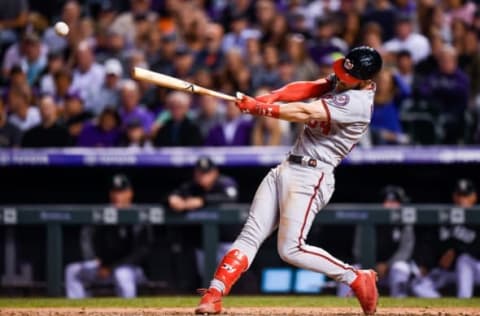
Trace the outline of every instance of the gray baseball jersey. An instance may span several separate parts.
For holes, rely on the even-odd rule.
[[[316,215],[329,201],[334,191],[334,176],[331,171],[345,157],[366,131],[370,121],[373,104],[374,86],[369,90],[350,90],[339,93],[332,91],[322,96],[314,105],[325,108],[328,119],[324,122],[311,121],[306,124],[303,132],[290,152],[298,155],[309,156],[325,163],[314,168],[290,162],[286,160],[269,172],[260,185],[253,200],[248,218],[241,233],[230,249],[235,249],[246,255],[249,265],[253,261],[260,246],[267,237],[278,228],[277,248],[280,256],[284,261],[301,268],[323,273],[339,282],[350,284],[356,279],[356,268],[334,257],[324,249],[307,244],[306,239]],[[212,280],[212,286],[223,292],[220,280]]]
[[[373,107],[373,100],[375,90],[373,86],[372,89],[362,90],[349,90],[339,93],[332,91],[324,95],[315,103],[319,106],[324,106],[329,119],[325,122],[311,121],[306,124],[304,129],[293,148],[291,152],[298,155],[305,155],[324,162],[334,167],[338,165],[341,161],[352,149],[365,133],[369,124]]]

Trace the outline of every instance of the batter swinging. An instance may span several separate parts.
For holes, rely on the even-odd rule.
[[[199,314],[216,314],[222,312],[221,297],[228,294],[232,286],[249,267],[262,243],[278,227],[278,253],[283,260],[297,267],[323,273],[337,281],[349,284],[358,299],[365,314],[375,314],[378,297],[376,285],[376,273],[372,270],[359,270],[337,259],[323,249],[306,244],[305,241],[315,216],[328,202],[334,190],[334,179],[333,170],[350,151],[367,130],[373,108],[375,85],[371,79],[382,67],[382,60],[378,52],[369,47],[363,46],[352,49],[347,56],[336,61],[333,66],[335,73],[326,78],[311,82],[293,82],[276,91],[254,99],[245,95],[236,104],[243,112],[259,116],[269,116],[288,121],[305,123],[305,127],[286,160],[268,173],[260,185],[253,200],[249,216],[241,233],[220,263],[208,289],[204,290],[203,296],[195,312]],[[309,103],[298,102],[316,97],[318,99]],[[283,105],[274,104],[275,101],[291,102]]]

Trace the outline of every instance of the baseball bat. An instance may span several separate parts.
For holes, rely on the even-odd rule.
[[[134,67],[133,72],[133,78],[145,81],[161,86],[177,90],[180,90],[192,93],[195,93],[203,95],[208,95],[223,99],[229,101],[235,101],[238,99],[236,97],[216,91],[202,87],[186,81],[170,76],[138,67]]]

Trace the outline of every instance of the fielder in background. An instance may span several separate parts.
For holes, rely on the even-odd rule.
[[[353,49],[343,58],[338,59],[333,65],[334,74],[313,82],[293,82],[269,94],[255,98],[245,96],[235,103],[242,112],[258,116],[267,116],[292,122],[304,123],[304,129],[285,161],[269,172],[260,185],[255,195],[246,224],[231,248],[219,264],[209,288],[204,290],[204,294],[195,312],[199,314],[216,314],[222,312],[221,298],[230,292],[233,285],[250,266],[260,246],[269,235],[278,228],[278,253],[283,260],[297,267],[323,273],[335,280],[349,285],[355,294],[365,314],[375,314],[379,294],[376,285],[376,273],[372,270],[360,270],[339,260],[321,248],[306,244],[306,238],[316,215],[329,202],[334,190],[334,169],[351,150],[367,130],[370,122],[376,85],[372,80],[382,67],[382,59],[378,52],[371,47],[361,46]],[[308,103],[300,101],[316,98]],[[280,106],[276,101],[287,102]]]
[[[137,296],[137,284],[145,280],[144,274],[141,265],[148,254],[152,243],[152,234],[149,226],[139,225],[106,225],[94,227],[91,237],[94,259],[81,262],[76,262],[68,264],[65,269],[65,284],[67,297],[77,299],[84,298],[90,296],[89,289],[93,284],[114,285],[116,294],[121,297],[130,298]],[[132,205],[134,193],[131,183],[125,175],[117,174],[112,179],[109,195],[111,205],[120,211]]]

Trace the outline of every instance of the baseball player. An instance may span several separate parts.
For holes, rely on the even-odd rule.
[[[465,224],[463,225],[456,225],[450,229],[450,233],[455,239],[455,250],[457,257],[455,266],[457,286],[457,296],[460,298],[471,298],[474,293],[474,289],[475,285],[480,285],[480,227]],[[456,206],[463,208],[469,208],[473,207],[477,204],[478,196],[474,183],[468,179],[459,179],[453,194],[453,201]]]
[[[276,91],[255,99],[245,96],[235,103],[242,112],[258,116],[267,116],[292,122],[304,123],[305,127],[285,161],[269,172],[260,185],[252,203],[249,216],[242,231],[230,249],[223,258],[218,267],[208,289],[203,290],[203,296],[195,312],[199,314],[216,314],[222,311],[221,300],[223,295],[227,295],[236,281],[251,264],[260,246],[271,233],[278,228],[278,253],[283,260],[297,267],[323,273],[336,280],[350,285],[358,300],[365,314],[375,314],[378,297],[376,283],[376,273],[372,270],[359,270],[337,259],[323,249],[306,244],[305,240],[316,215],[328,202],[334,190],[334,179],[333,170],[351,150],[368,128],[372,111],[375,85],[372,79],[381,69],[382,59],[378,52],[369,47],[363,46],[352,49],[345,58],[338,59],[333,65],[334,73],[326,78],[310,82],[293,82]],[[316,99],[310,103],[299,102],[312,98]],[[287,103],[280,105],[275,101],[282,101]]]

